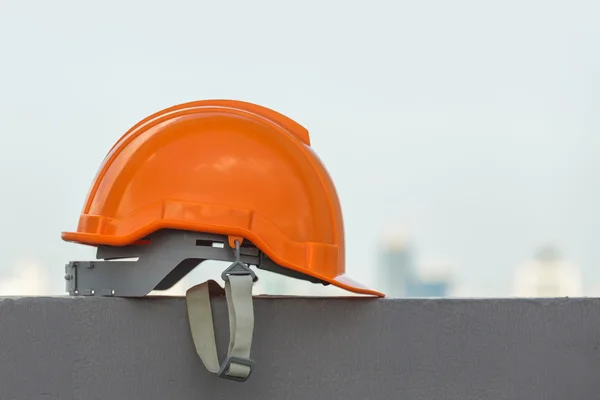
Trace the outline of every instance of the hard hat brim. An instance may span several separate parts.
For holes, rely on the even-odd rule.
[[[385,297],[385,294],[375,290],[369,288],[354,280],[344,273],[343,275],[336,276],[336,277],[330,280],[324,278],[320,278],[328,282],[333,285],[351,292],[359,294],[368,295],[379,297]]]

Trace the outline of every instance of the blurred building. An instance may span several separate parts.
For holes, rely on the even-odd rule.
[[[394,236],[386,239],[380,253],[377,277],[377,286],[390,298],[411,297],[445,297],[449,295],[450,287],[450,280],[445,269],[447,266],[440,263],[425,265],[420,268],[415,261],[413,247],[405,236]],[[437,269],[435,273],[430,272]]]
[[[404,236],[391,236],[384,239],[384,243],[379,255],[380,259],[378,263],[377,276],[377,287],[389,297],[405,297],[407,290],[407,282],[415,282],[414,273],[412,247]]]
[[[514,282],[514,294],[518,297],[548,297],[581,296],[582,292],[581,274],[579,268],[575,265],[568,261],[564,260],[557,248],[553,246],[545,246],[535,255],[534,259],[525,263],[517,269]]]

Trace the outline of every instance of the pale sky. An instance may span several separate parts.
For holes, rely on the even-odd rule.
[[[342,202],[346,231],[347,271],[356,279],[371,283],[382,232],[394,229],[409,233],[420,257],[449,261],[464,296],[509,295],[515,269],[549,241],[557,244],[568,259],[581,268],[586,294],[600,294],[600,182],[600,22],[600,3],[593,1],[373,1],[367,2],[323,1],[105,1],[101,2],[1,0],[0,4],[0,116],[3,229],[0,234],[0,281],[24,263],[42,266],[54,289],[62,290],[65,262],[94,256],[90,249],[60,241],[60,231],[75,229],[88,188],[106,152],[128,128],[147,115],[176,103],[209,98],[230,98],[258,103],[290,116],[309,129],[313,147],[332,175]]]

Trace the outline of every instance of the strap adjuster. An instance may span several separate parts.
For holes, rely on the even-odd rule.
[[[250,359],[236,357],[234,356],[229,356],[225,361],[221,367],[220,371],[218,372],[218,376],[221,378],[227,379],[239,382],[245,382],[249,378],[252,373],[254,365],[254,361]],[[247,377],[241,377],[232,375],[228,375],[230,368],[232,363],[241,365],[249,367],[249,371]]]

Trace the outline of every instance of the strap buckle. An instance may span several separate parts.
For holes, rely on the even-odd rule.
[[[240,243],[236,239],[235,244],[235,262],[231,265],[221,273],[221,278],[225,281],[229,281],[229,275],[251,275],[253,282],[257,282],[258,278],[252,269],[246,264],[241,261],[240,252]]]
[[[254,361],[250,359],[241,358],[233,356],[229,356],[225,361],[222,366],[218,374],[219,377],[239,382],[245,382],[249,378],[252,373],[254,365]],[[232,363],[249,367],[249,371],[246,377],[242,377],[232,375],[228,375]]]

